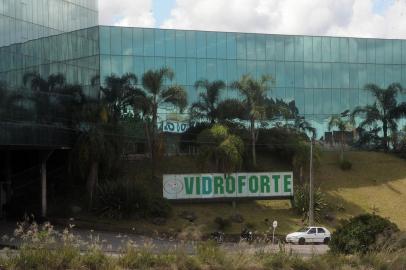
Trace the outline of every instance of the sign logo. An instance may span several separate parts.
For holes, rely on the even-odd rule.
[[[169,194],[178,194],[182,192],[183,190],[183,184],[181,181],[174,179],[173,179],[164,183],[164,191]]]

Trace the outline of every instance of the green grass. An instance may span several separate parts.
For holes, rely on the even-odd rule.
[[[329,205],[329,215],[335,217],[332,221],[323,220],[322,224],[333,229],[338,223],[339,219],[374,211],[381,216],[389,218],[398,225],[401,230],[406,230],[406,212],[402,208],[406,203],[406,161],[389,154],[372,152],[346,152],[346,158],[354,164],[350,171],[342,171],[338,165],[338,153],[332,152],[323,153],[321,162],[315,173],[316,186],[320,187],[325,194]],[[94,227],[112,230],[128,230],[135,227],[137,232],[149,234],[159,232],[178,233],[191,226],[197,227],[204,234],[216,230],[214,219],[218,217],[227,218],[236,213],[241,214],[244,218],[246,223],[252,224],[257,231],[264,232],[269,229],[270,223],[265,223],[266,218],[269,221],[278,220],[279,226],[277,230],[277,234],[285,234],[302,226],[301,217],[297,215],[292,208],[289,200],[281,200],[277,201],[242,201],[237,203],[235,208],[230,203],[173,203],[173,212],[165,226],[157,226],[146,220],[124,220],[120,221],[104,220],[86,215],[82,217],[88,224],[97,223]],[[160,173],[186,173],[203,171],[192,158],[184,156],[167,158],[159,163]],[[127,172],[134,180],[143,181],[148,180],[148,162],[129,162]],[[278,171],[291,169],[289,165],[269,157],[259,156],[259,171]],[[196,214],[197,218],[193,224],[178,215],[183,211],[190,211]],[[238,234],[244,224],[233,223],[225,232],[231,234]]]

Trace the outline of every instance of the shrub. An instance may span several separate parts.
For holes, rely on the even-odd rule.
[[[340,162],[340,168],[345,171],[346,170],[351,170],[352,168],[352,164],[351,162],[347,160],[344,160]]]
[[[332,252],[337,253],[351,254],[360,252],[362,254],[374,249],[378,236],[382,238],[389,238],[391,235],[399,230],[396,225],[388,220],[377,215],[369,214],[364,214],[352,218],[348,220],[343,221],[339,228],[332,234],[331,240],[329,245]]]
[[[309,210],[309,200],[310,202],[309,186],[306,184],[302,186],[296,186],[294,190],[294,194],[293,205],[294,208],[298,214],[302,215],[302,219],[304,220],[308,218]],[[324,195],[319,188],[314,190],[314,216],[317,221],[321,220],[323,210],[327,207],[327,203],[325,202]]]
[[[172,210],[171,206],[167,200],[163,198],[156,196],[151,198],[150,198],[147,204],[147,206],[146,215],[150,217],[159,217],[166,218],[170,215]]]
[[[217,217],[214,219],[214,223],[216,224],[218,230],[222,230],[222,231],[230,227],[231,226],[231,222],[230,220],[226,218]]]

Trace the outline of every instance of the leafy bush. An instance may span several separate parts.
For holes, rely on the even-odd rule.
[[[352,163],[349,161],[344,159],[344,160],[340,162],[340,168],[343,170],[351,170],[352,168]]]
[[[172,210],[171,206],[167,200],[163,198],[156,196],[151,198],[150,198],[148,202],[146,212],[146,216],[151,217],[161,217],[166,218],[170,215]]]
[[[293,205],[298,214],[302,215],[302,219],[305,220],[308,218],[309,212],[310,197],[309,190],[309,186],[310,185],[306,184],[302,186],[296,186],[294,190],[294,194]],[[328,206],[325,200],[323,194],[319,188],[314,190],[314,216],[317,221],[321,221],[322,211]]]
[[[226,218],[217,217],[214,219],[214,223],[216,224],[218,229],[222,231],[226,229],[231,226],[231,222],[230,220]]]
[[[375,249],[375,244],[378,238],[389,238],[391,235],[399,230],[396,225],[388,220],[377,215],[369,214],[364,214],[352,218],[348,220],[343,221],[339,228],[332,234],[331,240],[329,245],[332,252],[348,254],[357,253],[365,253]]]

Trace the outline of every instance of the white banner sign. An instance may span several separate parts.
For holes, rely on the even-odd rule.
[[[234,198],[247,198],[254,197],[258,198],[265,197],[269,198],[274,197],[293,197],[293,172],[263,172],[261,173],[237,173],[225,175],[226,174],[190,174],[178,175],[172,174],[163,176],[163,194],[164,198],[173,200],[196,199]]]

